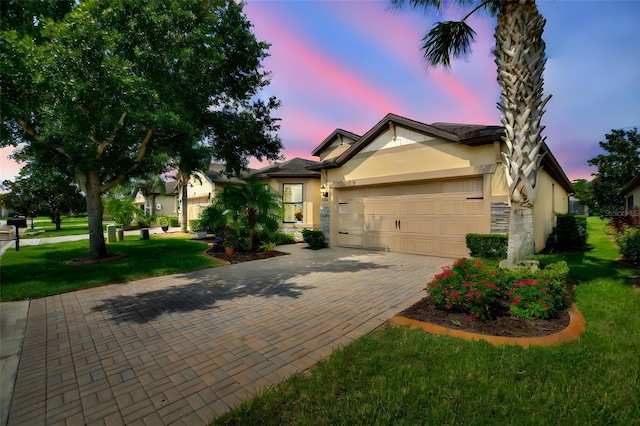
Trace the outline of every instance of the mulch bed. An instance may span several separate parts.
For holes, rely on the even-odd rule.
[[[494,318],[484,321],[471,319],[469,314],[463,314],[435,308],[425,297],[412,306],[397,315],[411,319],[443,326],[448,328],[489,335],[511,337],[534,337],[550,335],[563,330],[570,322],[569,314],[565,311],[561,311],[556,318],[545,320],[523,320],[512,316],[508,309],[508,305],[505,301],[494,314]]]
[[[215,246],[213,246],[206,251],[207,255],[223,260],[232,264],[235,264],[250,261],[270,258],[290,254],[277,251],[268,252],[258,251],[235,251],[232,255],[228,255]]]

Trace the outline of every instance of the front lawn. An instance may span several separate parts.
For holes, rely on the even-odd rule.
[[[337,351],[310,371],[292,377],[274,388],[269,389],[213,422],[213,424],[303,424],[326,425],[506,424],[529,425],[554,424],[572,425],[597,424],[637,424],[640,417],[640,293],[629,284],[629,278],[640,272],[614,262],[619,255],[612,239],[603,233],[604,223],[597,218],[589,218],[589,244],[594,247],[593,251],[545,256],[540,259],[545,264],[565,259],[571,268],[570,275],[577,283],[574,298],[586,320],[586,333],[576,341],[549,348],[535,347],[524,349],[518,346],[494,346],[485,342],[471,342],[456,338],[430,334],[402,327],[389,327],[376,331]]]
[[[21,246],[19,251],[7,250],[0,260],[0,300],[5,301],[37,298],[88,287],[149,277],[191,271],[197,269],[221,265],[218,261],[202,254],[207,246],[201,243],[182,238],[174,238],[152,237],[148,240],[141,240],[137,237],[131,236],[123,241],[107,245],[112,254],[125,254],[123,259],[104,263],[84,265],[65,265],[65,261],[86,257],[89,252],[89,240],[34,246]]]

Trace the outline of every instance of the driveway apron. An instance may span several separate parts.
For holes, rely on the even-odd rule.
[[[423,296],[422,288],[450,259],[336,248],[313,251],[297,245],[279,247],[290,255],[263,260],[88,289],[30,301],[23,345],[8,417],[8,425],[69,425],[204,424],[239,404],[263,388],[273,386],[294,373],[306,370],[338,348],[373,330]]]

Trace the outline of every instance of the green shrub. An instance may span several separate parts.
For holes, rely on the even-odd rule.
[[[167,226],[167,227],[170,226],[170,222],[168,217],[166,216],[156,216],[154,223],[158,226],[162,227]]]
[[[484,319],[490,316],[490,312],[493,306],[501,296],[501,290],[495,283],[496,273],[487,269],[480,262],[469,259],[461,259],[454,262],[453,266],[443,268],[443,272],[435,276],[428,284],[425,290],[429,293],[427,297],[436,307],[463,313],[470,313],[473,319],[477,318]]]
[[[169,226],[172,227],[178,227],[179,225],[179,218],[176,216],[167,216],[169,220]]]
[[[324,232],[317,230],[303,229],[302,232],[303,240],[308,244],[311,249],[315,250],[325,248],[326,246]]]
[[[274,238],[276,245],[291,244],[295,243],[295,237],[293,233],[287,233],[279,231],[275,234]]]
[[[623,258],[632,262],[635,264],[640,264],[640,228],[634,228],[628,227],[621,233],[617,235],[616,240]]]
[[[508,235],[504,234],[466,234],[466,245],[469,250],[472,257],[491,258],[503,259],[507,257]]]
[[[585,250],[587,246],[587,220],[586,216],[571,214],[557,214],[557,220],[556,227],[554,231],[555,235],[554,247],[563,250]]]

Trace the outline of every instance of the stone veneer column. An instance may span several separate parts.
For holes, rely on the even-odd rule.
[[[320,205],[320,230],[324,233],[326,245],[330,246],[330,234],[331,210],[329,205]]]

